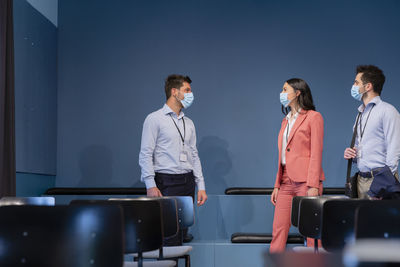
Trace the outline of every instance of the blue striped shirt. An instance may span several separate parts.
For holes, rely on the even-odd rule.
[[[141,167],[141,181],[146,183],[146,188],[156,187],[154,178],[156,172],[170,174],[181,174],[193,171],[198,190],[205,190],[205,185],[200,161],[196,144],[196,136],[195,127],[191,119],[185,116],[182,110],[178,116],[166,103],[162,108],[148,115],[144,122],[142,135],[141,146],[139,157],[139,164]],[[180,155],[183,150],[187,156],[187,161],[180,161]],[[173,120],[179,128],[182,135],[185,135],[184,144]],[[185,132],[184,130],[183,119],[185,124]]]
[[[357,128],[357,136],[355,146],[360,148],[361,152],[361,156],[356,159],[358,169],[363,172],[367,172],[375,168],[382,167],[385,165],[389,166],[392,171],[393,172],[397,171],[400,155],[400,116],[395,107],[381,100],[382,99],[378,96],[370,101],[365,107],[363,103],[358,109],[362,113]],[[361,131],[363,131],[363,134],[361,138]]]

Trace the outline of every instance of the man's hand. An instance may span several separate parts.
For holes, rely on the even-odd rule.
[[[197,195],[197,204],[198,206],[202,206],[206,201],[208,197],[207,198],[206,191],[204,190],[198,190]]]
[[[271,195],[271,203],[275,206],[279,190],[279,188],[274,188],[274,189]]]
[[[162,197],[162,195],[158,188],[157,187],[154,187],[147,189],[147,196],[150,197]]]
[[[318,188],[312,188],[314,187],[310,188],[309,188],[307,192],[307,196],[311,197],[312,196],[317,196],[319,195],[318,192],[319,194],[318,190],[319,192]]]
[[[356,147],[352,148],[346,148],[344,152],[344,157],[346,160],[354,158],[357,156],[357,151]]]

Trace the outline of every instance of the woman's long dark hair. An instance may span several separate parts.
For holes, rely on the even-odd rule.
[[[294,88],[295,92],[300,91],[301,92],[297,99],[300,108],[303,110],[316,110],[314,105],[312,96],[311,91],[307,83],[303,80],[299,78],[293,78],[286,81],[290,86]],[[290,107],[286,107],[286,109],[282,104],[282,110],[283,114],[287,115],[290,111]]]

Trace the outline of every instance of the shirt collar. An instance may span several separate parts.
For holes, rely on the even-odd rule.
[[[362,104],[358,107],[358,111],[361,112],[363,112],[366,107],[373,104],[376,105],[377,105],[381,102],[383,101],[381,100],[380,96],[377,96],[373,98],[367,105],[368,106],[364,106],[364,104]]]
[[[171,113],[176,116],[176,113],[166,104],[165,103],[162,109],[164,114],[167,115],[171,114]],[[182,110],[181,110],[179,115],[178,118],[178,119],[182,119],[180,118],[184,117],[184,114]]]
[[[295,113],[293,119],[297,119],[298,116],[302,109],[300,108],[296,114]],[[286,119],[289,120],[291,116],[292,112],[291,110],[286,116]]]

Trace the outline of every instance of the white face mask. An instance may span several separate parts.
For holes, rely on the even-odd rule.
[[[185,109],[191,106],[194,100],[194,96],[192,92],[188,93],[184,93],[184,99],[180,100],[178,96],[179,96],[180,91],[178,91],[178,95],[175,96],[176,100],[180,102],[181,102],[181,103]]]
[[[280,93],[280,101],[282,105],[286,108],[289,104],[292,101],[288,100],[288,93]]]
[[[362,97],[363,93],[362,95],[359,91],[359,86],[357,86],[353,85],[351,89],[351,93],[352,97],[356,100],[361,101]]]
[[[186,109],[191,106],[194,100],[194,96],[192,92],[188,93],[185,93],[184,95],[184,99],[180,101],[185,109]]]
[[[360,86],[357,86],[353,85],[351,89],[351,94],[353,98],[359,101],[363,100],[362,99],[362,96],[368,91],[364,91],[363,93],[360,93],[359,88],[360,90]],[[365,85],[364,86],[365,88]]]

